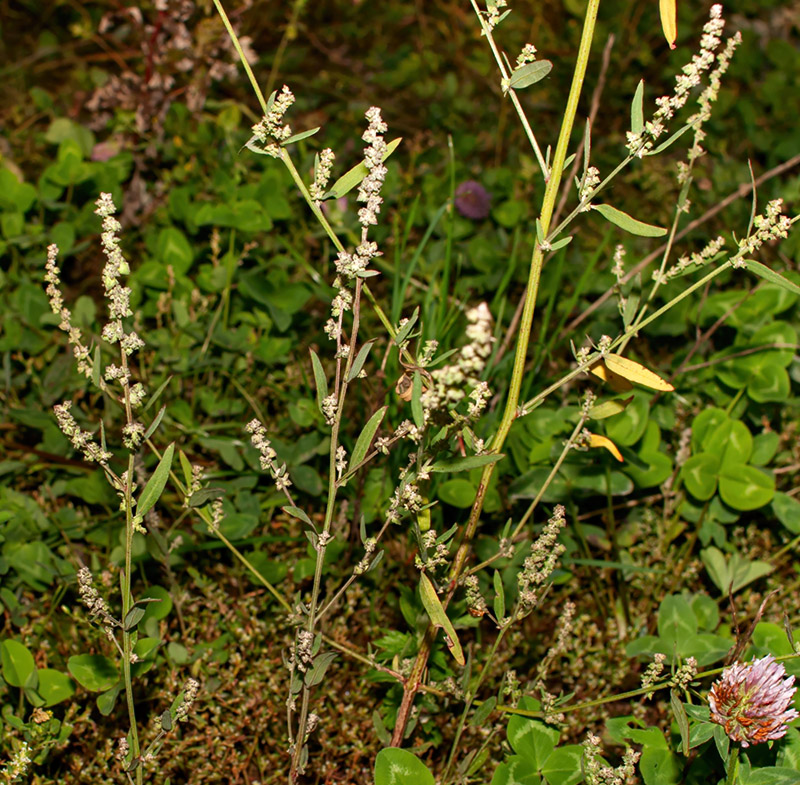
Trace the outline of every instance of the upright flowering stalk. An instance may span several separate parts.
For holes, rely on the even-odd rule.
[[[120,440],[128,452],[127,469],[118,475],[111,465],[112,453],[106,449],[104,441],[99,446],[90,432],[82,430],[70,413],[71,401],[65,401],[54,408],[59,427],[86,459],[98,463],[120,498],[121,508],[125,515],[125,552],[120,579],[122,599],[120,621],[115,619],[92,585],[92,576],[87,568],[82,568],[77,575],[79,595],[121,655],[130,732],[121,747],[123,764],[131,782],[143,783],[143,764],[149,761],[148,753],[141,754],[135,710],[132,682],[132,666],[138,658],[135,652],[136,623],[131,615],[134,605],[132,593],[132,545],[134,532],[145,533],[142,516],[136,514],[134,467],[135,455],[144,440],[146,430],[135,414],[146,395],[144,387],[133,380],[129,364],[132,355],[146,344],[127,323],[132,314],[130,303],[131,290],[123,283],[131,268],[121,252],[119,233],[122,225],[114,216],[116,208],[110,194],[102,193],[96,203],[96,214],[102,218],[101,242],[106,260],[102,275],[108,318],[102,330],[103,341],[118,348],[118,363],[110,363],[101,369],[99,352],[92,353],[83,341],[80,331],[71,325],[71,313],[64,304],[56,262],[59,249],[54,245],[49,246],[45,274],[46,290],[52,310],[60,319],[59,327],[67,333],[80,372],[125,409],[125,419]]]
[[[737,663],[726,669],[719,680],[711,688],[708,697],[712,721],[723,726],[726,733],[732,741],[740,742],[743,747],[781,738],[786,734],[788,724],[800,716],[795,709],[790,708],[796,689],[794,676],[787,676],[784,665],[775,661],[771,654],[749,664]]]

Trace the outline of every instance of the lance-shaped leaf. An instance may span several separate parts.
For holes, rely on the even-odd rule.
[[[328,390],[326,376],[320,360],[317,354],[312,350],[310,350],[313,372],[315,380],[318,407],[322,412],[322,402],[328,395]]]
[[[746,259],[744,262],[745,267],[750,271],[771,283],[773,283],[794,294],[800,294],[800,286],[782,275],[761,263],[754,260]]]
[[[359,185],[364,178],[370,173],[363,161],[351,169],[336,181],[331,188],[324,196],[325,199],[333,198],[337,199],[345,195],[351,190]],[[382,159],[384,161],[396,150],[403,138],[397,138],[388,143],[386,147],[386,152]]]
[[[286,146],[293,144],[302,140],[310,137],[316,134],[320,129],[320,127],[316,127],[296,134],[281,142],[281,146]]]
[[[163,491],[170,472],[174,451],[174,443],[168,446],[139,498],[136,510],[137,515],[144,516],[155,504]]]
[[[552,62],[545,60],[541,60],[524,65],[514,70],[509,79],[508,86],[509,89],[520,89],[530,86],[543,79],[549,74],[553,67]]]
[[[606,367],[614,373],[632,382],[655,390],[668,392],[674,390],[674,386],[655,373],[637,362],[609,352],[604,359]]]
[[[590,447],[601,447],[607,449],[618,461],[623,462],[624,460],[619,450],[613,442],[608,438],[604,436],[596,434],[590,434]]]
[[[358,438],[352,452],[350,462],[350,471],[360,464],[366,456],[373,438],[385,415],[388,407],[384,406],[371,416]]]
[[[437,461],[429,467],[429,472],[448,473],[466,471],[485,466],[498,461],[504,457],[504,454],[483,454],[479,455],[468,456],[461,458],[448,458]]]
[[[660,0],[660,12],[662,27],[665,37],[671,49],[676,49],[677,28],[676,7],[676,0]]]
[[[591,373],[609,384],[610,387],[616,392],[626,392],[633,389],[633,385],[625,378],[609,370],[601,361],[590,368]]]
[[[639,221],[623,211],[606,204],[600,204],[596,205],[592,205],[592,209],[598,211],[605,219],[626,231],[635,235],[647,237],[659,237],[665,235],[667,231],[665,228],[655,226]]]
[[[616,399],[605,401],[594,406],[588,412],[589,418],[597,420],[604,419],[622,413],[633,399],[633,395],[625,399]]]
[[[433,585],[428,577],[423,573],[420,577],[420,596],[424,607],[434,627],[443,629],[447,646],[457,663],[462,666],[465,664],[465,658],[455,630],[445,611]]]
[[[644,127],[643,100],[644,80],[640,80],[636,89],[631,106],[631,132],[636,135],[640,134]]]
[[[364,344],[359,351],[355,359],[347,376],[346,380],[348,383],[355,379],[361,371],[366,361],[375,339],[373,339]]]

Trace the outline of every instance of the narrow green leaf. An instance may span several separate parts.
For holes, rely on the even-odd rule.
[[[303,509],[290,505],[284,505],[281,509],[288,514],[302,521],[313,528],[312,522]]]
[[[101,382],[102,374],[101,354],[99,344],[95,349],[93,356],[92,369],[92,378],[93,384],[97,387],[99,387]]]
[[[590,164],[591,150],[591,121],[587,117],[585,125],[584,137],[583,156],[583,177],[585,178]]]
[[[667,233],[667,229],[644,223],[637,220],[626,213],[611,206],[606,204],[600,204],[598,205],[592,205],[592,209],[596,210],[608,221],[628,232],[635,235],[649,237],[660,237]]]
[[[163,731],[168,732],[172,729],[173,725],[173,721],[171,713],[169,708],[162,713],[161,718],[160,724]]]
[[[566,170],[575,159],[576,157],[576,153],[572,153],[566,158],[562,167],[562,173]]]
[[[689,723],[687,715],[675,689],[671,690],[670,704],[671,708],[679,729],[681,737],[682,751],[684,755],[689,755]]]
[[[497,699],[495,696],[491,696],[478,707],[470,720],[470,726],[478,728],[482,728],[497,704]]]
[[[150,397],[147,404],[144,408],[145,413],[148,410],[154,405],[161,395],[163,391],[170,382],[173,377],[170,375],[161,383],[155,391]]]
[[[528,87],[543,79],[549,74],[553,67],[553,63],[547,59],[526,64],[514,70],[509,79],[508,85],[509,89],[520,89]]]
[[[336,652],[325,652],[315,657],[311,668],[305,673],[304,682],[306,687],[312,687],[318,685],[323,681],[326,671],[337,656]]]
[[[118,697],[124,686],[124,681],[120,678],[114,686],[98,695],[95,702],[102,716],[109,716],[113,710]]]
[[[324,370],[318,356],[313,350],[309,350],[311,357],[317,395],[317,401],[320,411],[322,411],[322,402],[328,395],[328,390],[326,378]]]
[[[190,488],[192,484],[193,474],[191,464],[183,450],[179,450],[179,461],[183,471],[185,484],[187,488]]]
[[[690,124],[683,127],[669,137],[662,143],[644,155],[649,156],[656,155],[667,149],[685,133],[694,127],[694,126]]]
[[[368,175],[369,171],[363,161],[351,169],[336,181],[331,188],[324,196],[325,200],[331,198],[336,199],[340,198],[359,185],[364,178]],[[384,161],[396,150],[403,138],[397,138],[388,143],[386,147],[386,152],[382,159]]]
[[[505,599],[504,588],[501,573],[498,571],[494,571],[493,582],[495,593],[494,604],[493,602],[495,617],[498,622],[502,622],[505,616]]]
[[[366,361],[375,339],[373,339],[364,344],[359,351],[355,359],[347,376],[346,381],[349,383],[358,376]]]
[[[225,490],[221,488],[208,487],[197,491],[190,496],[188,500],[189,507],[200,507],[212,500],[222,498],[225,494]]]
[[[644,91],[644,80],[640,80],[637,86],[631,105],[631,132],[636,135],[640,134],[644,127],[643,101]]]
[[[445,611],[433,585],[427,575],[421,573],[419,586],[422,603],[434,627],[442,628],[445,634],[447,646],[457,663],[463,667],[465,663],[464,655],[455,630]]]
[[[422,378],[419,371],[415,371],[413,376],[412,387],[411,407],[413,420],[417,428],[421,429],[425,426],[423,409],[421,400],[422,390]]]
[[[551,245],[550,251],[553,252],[557,251],[571,243],[573,236],[570,235],[557,241]]]
[[[590,409],[588,414],[591,419],[600,420],[622,413],[633,399],[633,395],[625,399],[614,399],[597,404]]]
[[[145,515],[155,504],[161,495],[163,491],[167,481],[171,467],[174,451],[174,442],[167,447],[167,448],[153,473],[142,492],[137,504],[136,511],[137,515]]]
[[[493,463],[497,462],[503,458],[505,454],[485,454],[483,455],[477,455],[460,458],[450,458],[437,461],[429,467],[429,471],[441,473],[450,473],[454,472],[467,471]]]
[[[281,142],[281,146],[285,147],[310,137],[316,134],[320,129],[320,127],[316,127],[296,134]]]
[[[123,622],[123,629],[127,632],[129,632],[135,628],[144,616],[146,612],[146,609],[141,607],[134,607],[127,614]]]
[[[373,438],[385,415],[388,407],[384,406],[373,414],[370,418],[359,436],[353,449],[349,464],[349,467],[351,471],[363,461],[367,454]]]
[[[417,306],[411,316],[399,330],[394,340],[395,344],[399,346],[406,340],[417,321],[419,316],[419,306]]]
[[[751,272],[768,281],[777,285],[794,294],[800,294],[800,286],[773,270],[761,263],[747,258],[744,262],[745,267]]]
[[[156,417],[151,424],[147,429],[144,436],[145,440],[149,439],[151,435],[155,432],[162,420],[166,411],[166,405],[163,405]]]

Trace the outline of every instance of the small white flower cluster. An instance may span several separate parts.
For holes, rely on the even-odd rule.
[[[689,256],[682,256],[678,260],[672,267],[667,270],[665,276],[666,280],[676,277],[680,275],[693,265],[695,266],[695,270],[703,266],[711,259],[716,256],[725,244],[725,239],[721,236],[719,236],[708,243],[700,252],[694,253]]]
[[[346,451],[342,445],[338,445],[336,452],[336,463],[337,479],[340,479],[347,466]]]
[[[369,121],[369,126],[362,136],[363,140],[368,143],[365,153],[364,164],[370,172],[360,184],[357,198],[358,202],[366,202],[366,206],[358,211],[359,221],[365,229],[369,226],[377,224],[377,215],[380,211],[381,200],[380,191],[388,170],[383,164],[383,160],[386,154],[386,144],[382,136],[388,129],[387,124],[382,120],[380,109],[374,106],[368,109],[365,116]]]
[[[794,220],[782,214],[783,204],[782,198],[770,201],[767,205],[765,214],[756,216],[754,220],[755,232],[739,242],[739,251],[732,261],[733,266],[739,268],[745,267],[744,257],[751,254],[765,243],[780,238],[786,238]]]
[[[499,10],[507,7],[507,0],[487,0],[487,11],[483,13],[483,17],[487,26],[491,30],[496,26],[500,19],[501,14]]]
[[[449,559],[449,553],[447,543],[437,543],[437,533],[434,529],[430,529],[422,534],[422,542],[426,552],[426,558],[423,560],[419,554],[415,556],[415,566],[420,570],[424,570],[431,573],[438,567],[448,563]]]
[[[681,667],[675,673],[671,681],[671,685],[679,689],[687,689],[690,683],[694,680],[697,675],[698,669],[698,664],[695,657],[689,657]]]
[[[648,666],[641,679],[641,689],[648,689],[657,682],[663,670],[666,659],[666,655],[662,653],[655,653],[653,661]],[[645,695],[645,699],[649,700],[654,693],[650,692]]]
[[[639,759],[641,753],[628,748],[624,754],[620,766],[613,768],[604,763],[600,751],[601,739],[595,735],[590,733],[583,743],[584,751],[583,768],[587,785],[624,785],[634,781],[636,763]]]
[[[121,251],[118,234],[122,226],[114,216],[116,209],[110,193],[101,193],[96,205],[95,213],[103,219],[101,241],[107,259],[102,276],[109,313],[109,320],[102,330],[102,336],[110,345],[119,342],[125,355],[129,356],[145,346],[144,341],[133,331],[126,333],[121,320],[133,314],[129,305],[131,289],[120,284],[119,277],[130,273],[130,268]]]
[[[295,647],[296,656],[294,652],[290,655],[290,662],[294,663],[300,671],[305,672],[312,663],[313,659],[313,650],[314,634],[307,630],[298,631]]]
[[[59,329],[67,333],[69,342],[73,347],[73,354],[76,360],[78,371],[88,378],[92,376],[92,363],[89,350],[83,343],[81,331],[71,323],[72,316],[70,310],[65,306],[60,288],[60,271],[56,264],[59,249],[55,243],[48,246],[44,280],[47,284],[46,293],[49,299],[52,312],[60,317]],[[106,385],[101,384],[101,389]]]
[[[465,592],[465,596],[468,612],[475,617],[483,617],[488,611],[488,606],[480,590],[478,576],[471,574],[464,579]]]
[[[296,99],[288,86],[284,85],[280,93],[274,100],[267,114],[252,129],[254,137],[264,145],[264,151],[273,157],[280,157],[280,149],[279,145],[292,135],[291,126],[283,124],[283,116]],[[268,143],[269,138],[274,141]]]
[[[613,265],[611,271],[615,276],[617,280],[617,283],[620,283],[625,274],[624,264],[626,255],[626,250],[622,244],[618,244],[615,249],[613,257]]]
[[[112,616],[105,601],[93,586],[93,577],[89,568],[84,566],[77,571],[77,581],[79,596],[92,617],[96,617],[103,626],[107,636],[111,638],[113,634],[113,627],[120,626],[118,621]]]
[[[259,459],[262,470],[268,471],[275,482],[277,490],[285,491],[292,485],[285,463],[279,466],[275,460],[277,455],[266,436],[266,429],[257,419],[253,419],[246,427],[246,431],[251,434],[251,443],[260,453]]]
[[[537,49],[533,44],[527,43],[523,48],[516,60],[516,68],[520,68],[524,65],[535,61]]]
[[[22,742],[11,758],[5,765],[2,771],[4,779],[8,782],[13,782],[16,778],[24,776],[27,772],[32,761],[31,752],[31,748],[27,742]]]
[[[370,567],[372,555],[376,549],[377,545],[377,539],[373,537],[368,537],[364,543],[364,548],[365,554],[354,569],[354,575],[360,575],[366,572]]]
[[[524,560],[523,567],[518,576],[519,599],[522,612],[528,612],[534,607],[538,599],[538,588],[547,581],[555,568],[558,560],[565,549],[563,545],[557,542],[558,536],[566,523],[565,508],[561,505],[557,505],[552,516],[544,527],[540,535],[531,545],[531,554]]]
[[[329,180],[335,155],[330,148],[325,148],[319,155],[315,171],[315,179],[309,189],[312,200],[318,203],[322,200],[327,184]]]
[[[402,483],[394,491],[386,517],[390,523],[397,523],[401,520],[403,510],[412,513],[417,513],[425,502],[416,485],[412,483]]]
[[[582,204],[581,211],[588,211],[590,207],[589,201],[595,188],[599,185],[601,181],[599,170],[596,166],[589,166],[586,171],[585,176],[579,181],[577,181],[578,187],[578,193],[579,199]]]
[[[469,388],[473,388],[469,395],[471,401],[468,412],[469,418],[476,419],[484,409],[491,395],[488,385],[479,378],[491,353],[494,337],[492,333],[492,317],[487,304],[484,302],[466,312],[467,323],[466,334],[469,341],[459,352],[454,363],[432,371],[430,377],[432,384],[423,392],[422,399],[423,410],[426,420],[430,417],[431,412],[444,406],[453,407],[465,398]]]
[[[328,425],[333,425],[335,421],[336,415],[338,408],[337,399],[334,394],[330,394],[323,399],[321,403],[322,411],[325,420]]]
[[[657,110],[652,119],[646,122],[643,131],[639,133],[627,132],[627,148],[630,154],[641,158],[653,148],[654,144],[667,130],[667,122],[674,116],[675,112],[685,105],[693,88],[700,84],[703,74],[709,70],[717,58],[715,51],[721,43],[720,38],[725,22],[722,16],[722,5],[716,4],[711,7],[709,20],[704,26],[700,52],[694,55],[690,63],[684,66],[681,73],[677,75],[675,88],[671,96],[662,96],[656,100]]]
[[[188,678],[184,686],[181,702],[176,709],[176,721],[187,721],[192,704],[195,702],[199,689],[199,682],[193,678]]]
[[[721,79],[727,70],[735,50],[742,41],[741,33],[737,31],[732,37],[727,40],[725,48],[717,57],[717,66],[709,75],[709,83],[698,98],[699,111],[689,119],[688,123],[696,123],[693,146],[689,149],[688,161],[692,162],[703,155],[704,151],[700,144],[704,139],[706,134],[702,126],[711,116],[712,105],[717,99],[721,85]]]
[[[112,456],[110,452],[104,450],[94,442],[91,433],[80,428],[69,411],[72,405],[71,401],[66,401],[61,404],[54,406],[54,412],[58,426],[71,442],[74,448],[82,452],[86,460],[98,463],[105,467]]]

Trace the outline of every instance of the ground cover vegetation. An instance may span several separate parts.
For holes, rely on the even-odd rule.
[[[631,0],[524,3],[200,3],[165,0],[150,5],[14,3],[2,13],[3,130],[0,136],[0,402],[0,544],[2,776],[7,783],[319,783],[551,785],[597,783],[789,785],[800,780],[798,623],[800,619],[797,352],[800,175],[796,115],[800,62],[800,15],[782,2],[678,3]]]

